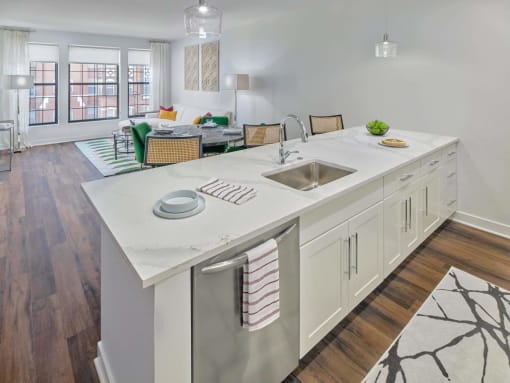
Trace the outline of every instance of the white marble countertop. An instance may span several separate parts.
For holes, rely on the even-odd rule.
[[[456,142],[457,138],[400,130],[391,130],[388,136],[401,138],[409,142],[409,147],[401,149],[384,147],[377,144],[382,138],[369,135],[363,126],[311,137],[308,143],[302,143],[300,139],[286,142],[286,149],[300,151],[299,155],[292,154],[285,166],[292,166],[298,161],[318,159],[350,168],[357,169],[355,173],[310,191],[298,191],[265,178],[261,174],[281,167],[277,162],[278,144],[240,151],[179,164],[109,178],[86,183],[81,186],[139,277],[143,286],[148,287],[203,261],[328,201],[375,179],[431,152]],[[182,220],[164,220],[153,215],[152,207],[159,198],[170,191],[181,189],[195,189],[212,177],[218,177],[227,182],[245,184],[254,187],[258,193],[257,197],[240,206],[205,195],[206,208],[201,214]],[[304,160],[296,160],[297,155]]]

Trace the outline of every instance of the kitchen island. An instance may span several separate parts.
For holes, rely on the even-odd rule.
[[[307,144],[294,140],[286,143],[287,149],[300,151],[290,157],[286,166],[291,167],[299,163],[315,159],[355,170],[352,174],[309,191],[298,191],[262,176],[283,166],[277,164],[278,145],[270,145],[84,184],[83,188],[102,220],[101,271],[102,297],[101,334],[96,365],[101,382],[174,382],[191,383],[192,358],[191,267],[246,242],[297,217],[300,221],[301,273],[301,326],[300,355],[305,353],[375,287],[415,248],[456,209],[456,138],[406,131],[391,130],[389,135],[407,140],[408,148],[390,148],[379,145],[380,137],[369,135],[364,126],[311,137]],[[164,220],[152,215],[152,205],[165,194],[176,189],[195,189],[212,177],[217,177],[227,182],[247,185],[257,189],[257,197],[240,206],[205,195],[206,209],[199,215],[182,220]],[[369,242],[376,244],[366,252],[376,253],[372,268],[367,266],[367,274],[355,287],[351,269],[343,270],[344,241],[363,231],[362,224],[370,221],[366,234],[377,233]],[[339,266],[341,295],[332,297],[318,310],[314,306],[315,273],[330,267],[334,257]],[[324,254],[325,265],[310,264],[307,256]],[[322,254],[323,244],[337,243],[339,256],[332,257],[331,248]],[[359,244],[362,276],[364,244]],[[318,318],[308,317],[311,311],[325,314]],[[327,303],[339,307],[328,311]],[[349,282],[353,293],[349,299]]]

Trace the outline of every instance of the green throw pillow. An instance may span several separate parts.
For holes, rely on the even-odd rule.
[[[227,116],[208,116],[210,117],[203,116],[201,120],[201,124],[203,124],[209,121],[212,121],[218,125],[227,126],[229,125],[229,120]]]

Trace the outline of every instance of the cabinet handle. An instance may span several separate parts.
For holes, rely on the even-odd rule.
[[[348,274],[348,279],[350,282],[351,278],[351,237],[350,237],[344,241],[347,243],[347,250],[346,254],[347,258],[347,269],[346,274]]]
[[[452,172],[446,177],[449,178],[450,178],[456,175],[456,172]]]
[[[356,257],[356,253],[355,249],[356,243],[355,234],[354,234],[350,236],[351,240],[351,256]],[[351,270],[353,270],[357,273],[356,269],[357,267],[355,262],[357,261],[355,259],[354,262],[351,260]]]
[[[428,216],[428,207],[429,203],[428,196],[428,185],[425,189],[425,215]]]
[[[457,200],[453,200],[449,202],[448,201],[447,206],[451,206],[452,205],[456,202],[457,202]]]
[[[450,157],[456,154],[456,151],[452,151],[448,153],[449,158]]]
[[[412,197],[409,197],[409,230],[413,229],[412,228]]]
[[[355,236],[356,258],[355,269],[357,275],[358,273],[358,258],[359,254],[358,249],[358,234],[356,231]]]
[[[405,220],[405,213],[406,215],[405,209],[405,205],[404,201],[401,201],[401,231],[404,232],[406,231]],[[402,213],[404,213],[404,216],[402,216]]]
[[[437,160],[432,160],[434,161],[429,162],[429,166],[433,166],[439,163],[441,161]]]
[[[409,231],[408,230],[408,199],[406,199],[405,204],[405,232]]]
[[[407,232],[408,228],[408,201],[406,198],[405,203],[405,222],[404,226],[405,228],[405,232]]]
[[[411,174],[406,174],[398,179],[402,182],[403,182],[413,177],[415,175]]]

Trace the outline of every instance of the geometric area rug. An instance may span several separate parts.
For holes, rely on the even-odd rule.
[[[368,374],[363,382],[398,382],[421,383],[460,382],[464,383],[479,382],[491,383],[510,382],[510,292],[458,269],[451,268],[401,333]]]
[[[105,177],[113,175],[131,172],[141,170],[140,164],[134,159],[134,154],[130,154],[118,153],[117,160],[115,158],[113,144],[113,139],[96,139],[94,140],[75,142],[77,147],[85,156]]]

